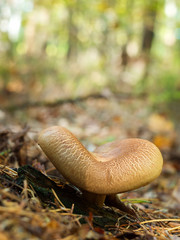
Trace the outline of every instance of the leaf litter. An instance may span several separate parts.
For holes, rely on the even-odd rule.
[[[160,239],[167,239],[176,240],[180,239],[180,169],[179,165],[180,157],[177,136],[172,122],[165,116],[161,114],[154,114],[149,117],[147,122],[145,119],[147,112],[139,107],[136,111],[138,121],[134,125],[129,124],[134,120],[131,114],[123,111],[128,107],[120,107],[121,111],[116,111],[120,104],[114,102],[109,104],[106,100],[102,100],[90,101],[76,105],[68,104],[59,108],[41,108],[39,112],[32,108],[28,109],[26,113],[28,118],[32,117],[31,128],[28,126],[8,127],[1,128],[0,133],[0,223],[0,239],[62,239],[66,240],[75,239]],[[129,137],[141,137],[146,138],[154,142],[162,151],[165,161],[163,171],[160,177],[152,183],[145,187],[131,192],[121,194],[120,197],[125,204],[136,212],[137,219],[130,215],[117,209],[105,206],[100,210],[92,206],[85,205],[81,198],[81,191],[67,182],[62,176],[60,176],[38,147],[36,141],[37,132],[42,128],[52,125],[62,125],[68,128],[78,136],[86,147],[91,151],[97,145],[120,138]],[[15,131],[11,129],[15,127]],[[32,131],[33,127],[36,131]],[[117,127],[119,130],[117,134]]]

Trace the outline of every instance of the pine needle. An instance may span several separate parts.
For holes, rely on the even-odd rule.
[[[51,189],[56,199],[60,205],[61,206],[65,209],[66,209],[66,208],[59,198],[58,197],[55,191],[53,190],[55,189]]]
[[[151,219],[153,220],[149,220],[145,221],[139,223],[142,224],[144,224],[154,222],[166,222],[175,221],[180,222],[180,219]]]

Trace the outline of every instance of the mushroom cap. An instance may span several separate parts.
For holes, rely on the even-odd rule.
[[[65,128],[59,126],[55,126],[43,130],[39,135],[38,142],[40,146],[49,159],[61,174],[70,182],[81,189],[94,193],[101,194],[111,194],[120,193],[139,188],[148,184],[160,175],[163,163],[163,158],[158,148],[152,143],[146,140],[135,138],[121,140],[105,144],[99,147],[93,152],[89,152],[70,131]]]

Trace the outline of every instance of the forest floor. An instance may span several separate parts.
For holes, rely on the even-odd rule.
[[[112,97],[111,99],[89,99],[75,103],[66,103],[52,107],[40,106],[21,108],[11,111],[0,109],[0,211],[0,240],[10,239],[19,240],[24,239],[45,240],[62,239],[66,240],[91,239],[165,239],[176,240],[180,239],[180,146],[175,122],[171,120],[168,115],[161,111],[153,111],[147,100],[129,99],[117,99]],[[160,177],[147,186],[134,191],[121,194],[120,197],[125,204],[135,210],[138,216],[136,219],[114,208],[108,210],[104,207],[103,213],[97,212],[101,216],[94,215],[90,210],[88,214],[79,214],[74,211],[77,200],[74,195],[74,203],[70,208],[61,203],[61,194],[57,195],[56,188],[61,180],[56,171],[37,145],[37,136],[40,130],[51,125],[61,125],[72,131],[83,144],[91,151],[97,146],[113,140],[134,137],[147,139],[155,143],[160,149],[163,155],[164,161],[163,171]],[[109,214],[114,217],[111,224],[108,223]]]

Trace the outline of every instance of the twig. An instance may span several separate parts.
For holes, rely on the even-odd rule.
[[[50,102],[46,101],[26,102],[15,104],[8,105],[3,107],[4,106],[0,107],[4,110],[8,110],[13,111],[18,109],[22,109],[32,107],[54,107],[65,104],[69,103],[74,104],[85,101],[91,99],[107,99],[111,98],[126,99],[131,99],[136,97],[129,93],[113,93],[108,96],[107,96],[104,94],[98,93],[94,93],[96,94],[90,94],[86,96],[81,96],[74,98],[58,99],[54,101]],[[139,95],[138,98],[146,97],[144,95]]]

